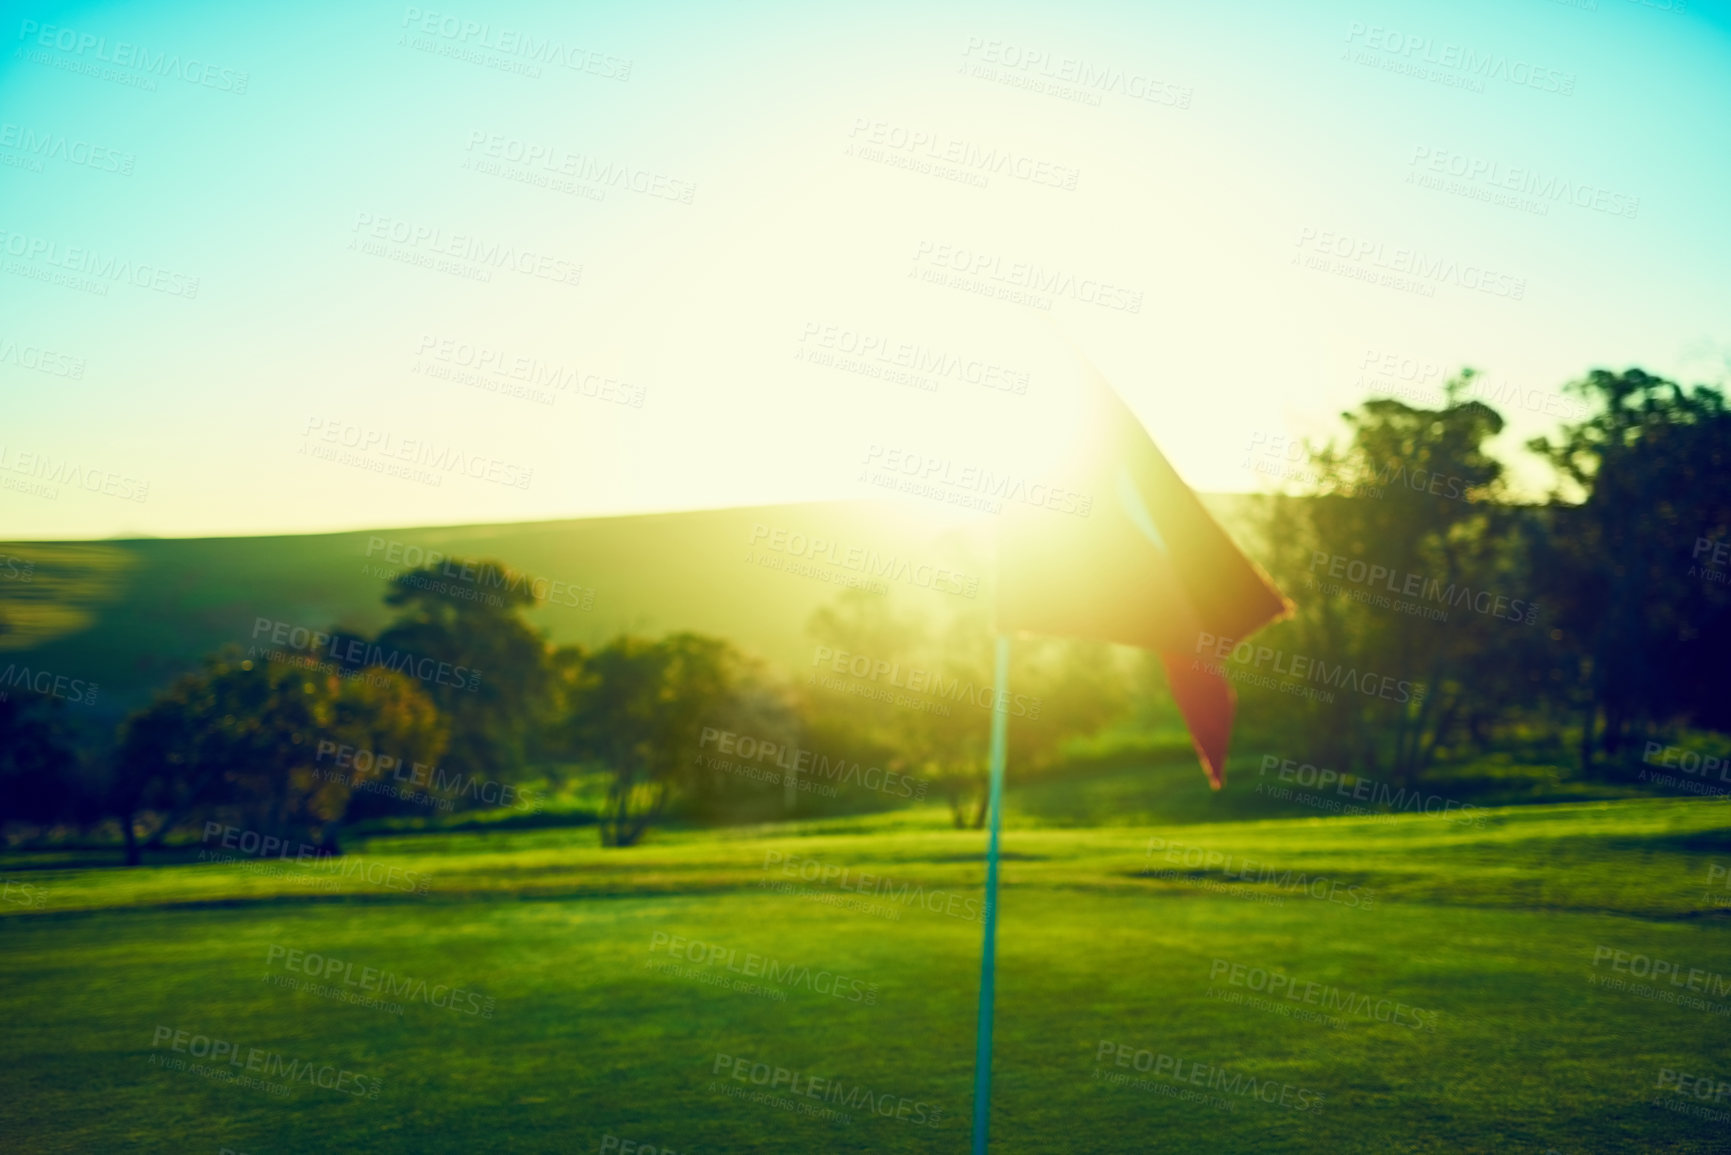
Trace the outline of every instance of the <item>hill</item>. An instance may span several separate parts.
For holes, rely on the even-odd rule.
[[[654,635],[684,629],[719,635],[785,669],[807,664],[812,654],[805,630],[812,613],[853,584],[936,616],[989,603],[991,587],[990,519],[934,506],[858,500],[523,523],[394,529],[301,535],[82,542],[0,542],[0,669],[15,664],[99,685],[96,702],[68,711],[84,729],[103,732],[205,656],[228,645],[247,646],[260,619],[318,630],[337,625],[371,634],[390,616],[382,598],[396,573],[437,560],[450,587],[480,598],[490,593],[443,559],[496,559],[523,573],[543,600],[528,616],[553,642],[595,644],[625,631]],[[1219,516],[1232,517],[1243,501],[1230,496],[1209,499]]]
[[[985,595],[983,534],[970,527],[864,502],[811,504],[515,524],[419,528],[288,536],[0,544],[0,555],[18,558],[16,579],[0,582],[0,645],[5,660],[100,685],[96,706],[76,713],[115,719],[216,649],[249,645],[260,618],[319,630],[335,624],[372,633],[390,614],[382,600],[392,576],[431,560],[451,588],[479,598],[491,594],[447,559],[495,558],[522,572],[542,599],[529,618],[555,643],[595,643],[625,630],[654,635],[683,628],[721,635],[777,664],[796,664],[810,656],[802,637],[809,616],[851,582],[936,607],[944,603]]]

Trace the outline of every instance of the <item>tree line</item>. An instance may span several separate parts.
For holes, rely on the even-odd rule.
[[[981,607],[924,614],[893,598],[849,589],[810,621],[811,660],[780,676],[727,640],[683,631],[658,638],[623,635],[597,647],[553,646],[522,616],[537,600],[530,584],[496,560],[460,563],[492,597],[465,598],[430,567],[397,574],[384,597],[396,617],[373,639],[332,629],[316,652],[230,649],[210,657],[125,721],[109,754],[76,753],[50,702],[19,694],[0,697],[0,824],[116,826],[130,863],[213,818],[338,852],[345,823],[529,803],[524,783],[602,782],[588,809],[605,846],[632,846],[660,821],[741,822],[942,799],[958,828],[981,824],[990,711],[1007,709],[1017,775],[1061,765],[1074,740],[1174,727],[1157,660],[1102,645],[1039,639],[1017,643],[1008,693],[992,685],[990,625]],[[1199,637],[1192,660],[1221,670],[1239,689],[1239,745],[1406,784],[1499,750],[1578,778],[1638,781],[1652,740],[1731,728],[1731,421],[1719,390],[1683,387],[1637,370],[1592,373],[1569,386],[1583,416],[1527,447],[1552,468],[1553,491],[1519,500],[1492,442],[1505,427],[1463,370],[1434,409],[1380,396],[1344,415],[1344,435],[1304,449],[1305,469],[1287,491],[1262,498],[1235,528],[1295,606],[1293,615],[1249,640]],[[403,655],[482,673],[467,679],[418,678]]]
[[[555,785],[582,774],[604,783],[590,813],[604,846],[629,847],[670,816],[701,822],[744,821],[947,798],[958,825],[979,822],[986,724],[994,697],[979,621],[953,621],[934,648],[920,619],[891,617],[872,597],[847,595],[811,623],[818,653],[871,654],[875,663],[934,674],[931,692],[911,691],[912,705],[886,707],[857,693],[870,679],[842,688],[779,676],[728,640],[683,631],[657,638],[623,635],[597,647],[549,644],[522,615],[537,601],[531,586],[499,561],[455,562],[492,596],[475,599],[428,567],[398,573],[384,595],[396,618],[373,638],[334,628],[281,644],[265,619],[259,645],[213,653],[122,723],[111,752],[79,753],[60,724],[54,700],[0,699],[0,823],[117,829],[128,864],[193,837],[201,824],[213,821],[338,854],[345,826],[372,819],[505,807],[525,811],[545,803],[524,782]],[[1051,751],[1061,736],[1090,729],[1116,698],[1110,686],[1055,667],[1040,674],[1031,655],[1018,672],[1027,685],[1017,726],[1029,752]],[[460,677],[416,676],[434,669],[474,672]]]
[[[1297,677],[1251,678],[1257,656],[1239,651],[1218,662],[1235,681],[1261,739],[1296,748],[1309,760],[1413,782],[1437,766],[1494,751],[1521,751],[1581,778],[1639,781],[1645,740],[1686,730],[1731,731],[1731,419],[1719,389],[1683,386],[1639,371],[1596,371],[1564,387],[1583,416],[1526,446],[1551,470],[1552,490],[1541,499],[1512,497],[1508,466],[1489,444],[1506,426],[1500,413],[1472,397],[1475,374],[1469,368],[1447,383],[1443,405],[1429,410],[1392,398],[1373,398],[1346,415],[1346,435],[1310,449],[1303,484],[1267,500],[1258,520],[1259,558],[1296,604],[1295,615],[1256,637],[1257,646],[1307,659]]]

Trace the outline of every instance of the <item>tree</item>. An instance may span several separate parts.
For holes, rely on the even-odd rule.
[[[1270,570],[1299,608],[1294,618],[1271,628],[1258,643],[1304,656],[1307,670],[1327,672],[1315,689],[1333,697],[1308,699],[1251,685],[1241,691],[1270,713],[1289,719],[1285,732],[1303,735],[1305,757],[1363,770],[1385,766],[1404,783],[1422,773],[1451,733],[1481,714],[1483,680],[1495,672],[1514,630],[1526,628],[1526,621],[1477,612],[1483,606],[1525,604],[1534,601],[1507,549],[1514,522],[1503,498],[1503,467],[1486,446],[1505,427],[1501,416],[1481,402],[1465,400],[1476,372],[1468,368],[1446,383],[1444,406],[1430,411],[1380,397],[1345,415],[1347,438],[1313,451],[1317,493],[1303,498],[1275,497],[1266,529]],[[1375,692],[1363,693],[1360,678],[1373,675]],[[1396,687],[1385,695],[1383,677],[1393,677]]]
[[[510,779],[526,762],[553,683],[547,665],[548,647],[517,612],[537,602],[526,577],[498,562],[449,560],[397,575],[384,601],[400,611],[396,619],[377,639],[374,648],[361,650],[378,663],[424,658],[443,663],[453,676],[421,678],[422,686],[451,727],[447,763],[454,772],[476,778]]]
[[[129,866],[142,861],[136,830],[146,810],[157,812],[157,821],[149,845],[157,844],[189,817],[227,811],[261,834],[307,838],[329,852],[339,852],[337,829],[353,789],[381,772],[376,758],[337,770],[335,759],[319,758],[319,742],[385,752],[405,760],[435,761],[443,747],[444,729],[432,704],[415,682],[397,673],[375,670],[353,677],[306,669],[292,662],[257,662],[223,655],[176,682],[149,707],[131,717],[124,726],[109,796],[111,809],[121,819]]]
[[[0,691],[0,830],[13,821],[48,825],[74,815],[78,800],[74,781],[77,759],[66,736],[58,700],[12,691]]]
[[[843,590],[832,604],[814,612],[806,630],[819,645],[805,683],[794,689],[801,724],[797,742],[845,764],[881,765],[888,771],[934,782],[950,797],[959,783],[948,780],[943,758],[932,744],[921,739],[929,719],[914,709],[838,693],[818,683],[834,676],[827,663],[837,654],[865,655],[874,660],[909,667],[922,665],[921,641],[930,627],[925,618],[913,612],[899,612],[890,598],[858,589]]]
[[[1587,419],[1566,427],[1556,439],[1538,438],[1530,443],[1559,473],[1556,518],[1546,573],[1561,639],[1581,664],[1579,759],[1584,773],[1594,767],[1595,750],[1614,758],[1635,728],[1682,718],[1704,725],[1731,726],[1731,685],[1722,656],[1731,645],[1731,590],[1700,571],[1700,543],[1731,540],[1731,416],[1721,392],[1700,385],[1690,390],[1635,368],[1619,374],[1597,369],[1566,387],[1593,406]]]
[[[949,614],[938,636],[924,616],[897,612],[884,598],[852,589],[815,614],[809,628],[814,637],[834,652],[865,656],[896,667],[905,685],[918,673],[920,687],[897,695],[908,701],[882,702],[823,690],[807,692],[803,708],[811,729],[842,740],[844,748],[885,753],[885,769],[934,782],[947,802],[956,828],[981,828],[987,815],[987,781],[991,717],[999,702],[1008,712],[1008,743],[1014,766],[1023,773],[1055,762],[1065,739],[1092,733],[1122,711],[1128,699],[1126,675],[1104,644],[1027,637],[1014,645],[1008,689],[995,686],[994,642],[984,610]]]
[[[696,781],[692,758],[699,749],[702,728],[723,724],[754,669],[729,642],[692,633],[679,633],[654,641],[624,635],[583,658],[579,670],[571,656],[560,658],[559,666],[570,672],[570,711],[561,729],[566,749],[576,757],[600,763],[612,774],[599,830],[603,846],[626,847],[637,843],[652,824],[661,820],[676,797]]]

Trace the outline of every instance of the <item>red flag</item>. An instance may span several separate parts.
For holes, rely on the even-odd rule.
[[[1175,699],[1213,788],[1222,787],[1235,703],[1230,683],[1194,660],[1201,633],[1239,640],[1291,612],[1290,603],[1241,551],[1172,468],[1138,420],[1090,365],[1085,372],[1086,433],[1064,478],[1079,500],[1043,505],[1008,503],[999,534],[997,628],[1126,644],[1160,652]],[[1060,505],[1088,514],[1056,512]]]

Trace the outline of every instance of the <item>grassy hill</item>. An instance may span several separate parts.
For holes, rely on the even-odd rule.
[[[97,705],[67,711],[75,722],[103,731],[201,658],[227,645],[247,646],[259,617],[319,630],[336,624],[373,633],[389,619],[382,601],[390,577],[429,558],[497,559],[522,572],[551,597],[528,615],[555,643],[597,643],[625,631],[656,635],[681,628],[720,635],[780,666],[809,664],[808,619],[851,583],[870,582],[885,597],[935,616],[990,603],[992,558],[989,522],[940,509],[862,500],[524,523],[275,536],[85,542],[0,542],[0,667],[15,662],[100,684]],[[1219,516],[1232,518],[1244,501],[1226,495],[1209,499]],[[452,568],[451,585],[466,588],[460,571]]]
[[[19,662],[101,684],[95,715],[113,719],[223,645],[247,645],[259,617],[317,629],[339,624],[371,633],[387,622],[383,598],[390,577],[435,553],[447,558],[495,558],[519,570],[551,596],[529,618],[555,642],[596,643],[625,630],[653,634],[685,628],[723,636],[779,664],[809,662],[805,628],[813,611],[833,600],[849,581],[879,581],[884,595],[940,611],[966,599],[921,586],[928,564],[979,579],[971,603],[982,604],[990,589],[985,535],[977,528],[874,502],[847,502],[527,523],[264,537],[0,543],[0,556],[19,557],[31,566],[28,580],[0,580],[0,663]],[[818,554],[806,539],[836,543]],[[452,569],[451,585],[466,589],[460,570]],[[877,580],[864,567],[888,567]],[[792,572],[786,567],[803,563],[811,572]]]

